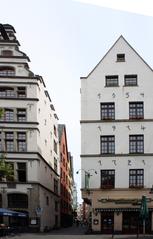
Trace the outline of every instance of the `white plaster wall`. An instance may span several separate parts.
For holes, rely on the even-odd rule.
[[[129,135],[141,134],[144,135],[144,153],[153,153],[153,146],[152,142],[153,134],[153,122],[115,122],[110,123],[112,122],[108,123],[94,123],[82,124],[81,127],[82,137],[81,150],[81,154],[100,154],[100,136],[107,135],[114,135],[115,137],[115,153],[118,154],[125,154],[129,153]],[[114,126],[116,127],[114,131]],[[128,127],[130,127],[130,131],[129,129]],[[145,129],[142,128],[145,127]]]
[[[153,119],[153,72],[135,52],[124,40],[123,38],[120,38],[111,50],[107,54],[102,61],[87,78],[81,79],[81,120],[100,120],[100,102],[115,102],[115,119],[125,120],[129,120],[129,101],[144,101],[144,119]],[[100,122],[88,123],[85,122],[81,124],[81,155],[96,155],[100,154],[100,135],[115,135],[115,154],[129,154],[129,135],[134,134],[144,134],[144,153],[153,153],[153,146],[152,142],[153,134],[153,122],[142,122],[138,121],[136,122],[132,121],[126,122]],[[145,187],[151,187],[153,183],[153,169],[152,156],[147,156],[143,156],[105,157],[82,157],[82,168],[86,170],[93,169],[97,170],[98,174],[93,174],[90,180],[90,187],[96,188],[100,188],[100,169],[116,169],[115,178],[115,187],[120,188],[129,188],[129,168],[144,168],[144,183]],[[124,76],[129,74],[138,74],[138,86],[132,87],[124,87]],[[105,75],[119,75],[119,87],[105,87]],[[120,53],[125,53],[125,62],[116,62],[116,56]],[[84,173],[82,170],[82,187],[84,187]],[[132,163],[129,167],[128,163],[129,159]],[[116,160],[116,166],[115,164],[113,160]],[[143,131],[142,127],[146,127]],[[114,126],[116,127],[114,131]]]
[[[144,169],[144,187],[147,188],[151,188],[153,183],[153,169],[152,156],[133,156],[129,157],[125,156],[126,157],[94,157],[86,158],[82,160],[81,167],[87,171],[92,175],[90,179],[90,188],[100,188],[101,184],[100,179],[100,172],[101,170],[110,169],[115,170],[115,188],[129,188],[129,170],[132,169]],[[83,171],[82,174],[82,188],[84,188],[85,184],[84,185],[85,175]],[[90,169],[93,169],[97,171],[96,175],[93,170]]]
[[[37,88],[37,93],[39,100],[38,104],[37,105],[37,120],[39,123],[39,129],[40,133],[38,139],[38,145],[39,149],[41,152],[41,154],[50,165],[54,168],[54,157],[57,159],[58,163],[58,174],[59,172],[59,149],[58,134],[58,130],[57,132],[57,136],[54,135],[54,125],[55,125],[57,129],[58,120],[54,118],[55,111],[51,110],[50,105],[53,103],[51,102],[50,102],[44,91],[47,88],[44,88],[43,84],[39,84],[39,88]],[[57,155],[54,151],[54,139],[57,143]]]
[[[113,47],[104,58],[103,60],[91,74],[88,78],[81,80],[81,120],[96,120],[100,119],[100,102],[115,102],[116,112],[116,119],[128,119],[128,101],[145,101],[145,107],[144,105],[145,113],[145,117],[149,118],[153,116],[153,111],[152,107],[148,107],[153,104],[153,73],[150,69],[130,47],[126,44],[122,38],[116,43],[114,49]],[[124,74],[138,74],[138,87],[124,87]],[[119,75],[119,87],[105,87],[105,75]],[[126,62],[116,62],[116,55],[119,53],[125,53]],[[127,98],[127,92],[130,95]],[[144,93],[144,97],[140,94]]]
[[[29,181],[38,182],[38,178],[39,172],[38,174],[39,165],[39,161],[37,160],[29,160],[27,163],[27,180]]]

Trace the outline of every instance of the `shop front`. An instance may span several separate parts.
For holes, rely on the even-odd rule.
[[[140,208],[96,208],[95,211],[97,214],[97,218],[99,214],[99,217],[100,221],[99,230],[102,234],[113,234],[117,233],[124,234],[142,234],[143,232],[143,222],[141,218],[140,217]],[[149,215],[147,219],[146,220],[146,226],[145,230],[147,234],[150,234],[152,230],[151,226],[152,222],[152,210],[150,207],[149,211]]]

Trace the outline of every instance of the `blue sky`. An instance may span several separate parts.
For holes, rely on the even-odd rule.
[[[16,30],[18,39],[21,45],[20,49],[26,53],[31,59],[30,66],[31,70],[36,74],[42,75],[59,118],[59,123],[66,123],[68,138],[68,143],[69,149],[74,157],[75,173],[80,167],[80,80],[80,76],[85,76],[91,71],[120,35],[123,35],[126,39],[144,59],[153,68],[153,17],[127,12],[125,7],[122,11],[112,9],[92,4],[85,4],[77,1],[67,0],[12,0],[0,0],[1,7],[0,22],[12,24]],[[75,176],[79,189],[80,185],[80,175]],[[138,3],[138,0],[133,0],[133,3]],[[136,12],[143,12],[143,8]],[[81,197],[79,192],[79,202]]]

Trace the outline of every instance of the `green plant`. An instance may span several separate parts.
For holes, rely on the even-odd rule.
[[[4,155],[1,155],[0,158],[0,180],[6,179],[7,180],[12,181],[14,179],[14,175],[13,164],[10,163],[5,161],[5,159]]]

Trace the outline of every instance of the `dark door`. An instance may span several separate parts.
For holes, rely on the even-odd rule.
[[[112,234],[114,226],[114,213],[112,212],[102,212],[101,215],[101,232],[105,234]]]

